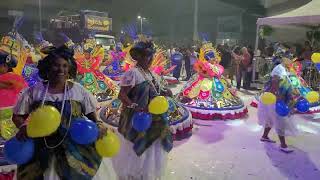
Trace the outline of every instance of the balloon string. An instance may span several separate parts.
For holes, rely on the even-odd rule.
[[[68,124],[67,131],[61,141],[57,144],[53,146],[49,146],[45,137],[44,136],[44,141],[47,148],[52,149],[53,149],[61,145],[64,141],[67,136],[71,125],[72,109],[72,104],[70,101],[70,111],[69,120]],[[65,84],[64,91],[62,106],[60,113],[60,119],[62,119],[62,115],[64,110],[65,104],[65,102],[67,98],[67,93],[69,90],[67,84],[68,80]],[[47,84],[43,100],[42,101],[42,106],[43,108],[44,104],[48,91],[49,85],[49,81],[48,84]]]

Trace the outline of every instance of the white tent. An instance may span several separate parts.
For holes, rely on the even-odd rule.
[[[280,27],[281,26],[291,26],[289,25],[298,26],[319,26],[320,24],[320,0],[312,0],[312,1],[303,6],[289,12],[282,14],[263,18],[259,18],[257,21],[257,25],[256,44],[256,50],[258,46],[259,36],[259,30],[260,26],[267,25]]]
[[[289,12],[282,14],[274,16],[269,17],[261,18],[258,19],[257,24],[258,26],[265,25],[277,26],[282,25],[308,25],[312,26],[319,25],[320,23],[320,0],[313,0],[307,4]]]
[[[320,24],[320,0],[312,0],[312,1],[303,6],[300,7],[296,9],[283,14],[268,17],[262,18],[258,18],[257,22],[257,26],[256,43],[255,47],[256,51],[258,49],[259,37],[259,30],[260,26],[266,25],[279,27],[282,26],[304,26],[308,27],[313,26],[319,26]],[[255,79],[255,67],[254,65],[253,75],[253,79]]]

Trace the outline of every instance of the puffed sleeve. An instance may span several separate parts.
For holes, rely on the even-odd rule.
[[[32,98],[32,89],[30,88],[26,88],[28,89],[23,90],[18,97],[17,103],[16,104],[13,110],[14,114],[19,115],[26,115],[31,113]]]
[[[82,105],[82,109],[85,111],[83,112],[86,116],[88,114],[96,111],[98,102],[97,101],[95,97],[88,91],[81,86],[81,90],[83,98],[81,105]]]
[[[120,86],[129,86],[134,87],[136,84],[136,77],[137,77],[135,72],[137,72],[132,69],[131,69],[125,73],[122,77],[121,81],[120,82]]]

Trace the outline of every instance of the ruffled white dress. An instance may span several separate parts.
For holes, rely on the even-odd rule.
[[[167,162],[168,153],[164,149],[161,144],[160,140],[156,140],[141,156],[137,156],[133,148],[133,143],[126,139],[120,134],[118,134],[120,138],[121,142],[121,149],[118,155],[112,159],[114,169],[118,177],[118,180],[159,180],[163,179]],[[130,86],[132,87],[145,81],[145,78],[137,68],[133,68],[124,74],[120,83],[120,86]],[[152,80],[152,76],[146,76],[147,80]]]
[[[267,105],[263,104],[259,99],[258,110],[258,123],[264,127],[267,128],[267,127],[272,128],[274,127],[277,134],[281,136],[292,136],[297,135],[298,131],[295,121],[292,115],[291,115],[284,117],[278,115],[275,110],[275,104],[273,105]],[[282,64],[279,64],[279,65],[275,67],[271,73],[271,76],[278,76],[281,78],[285,78],[289,75],[285,68]]]

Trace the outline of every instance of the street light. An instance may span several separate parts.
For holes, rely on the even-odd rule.
[[[39,29],[41,33],[42,31],[42,0],[40,0],[38,1],[39,11]]]
[[[146,20],[146,18],[139,15],[137,18],[140,20],[140,25],[141,35],[143,32],[143,20]]]

